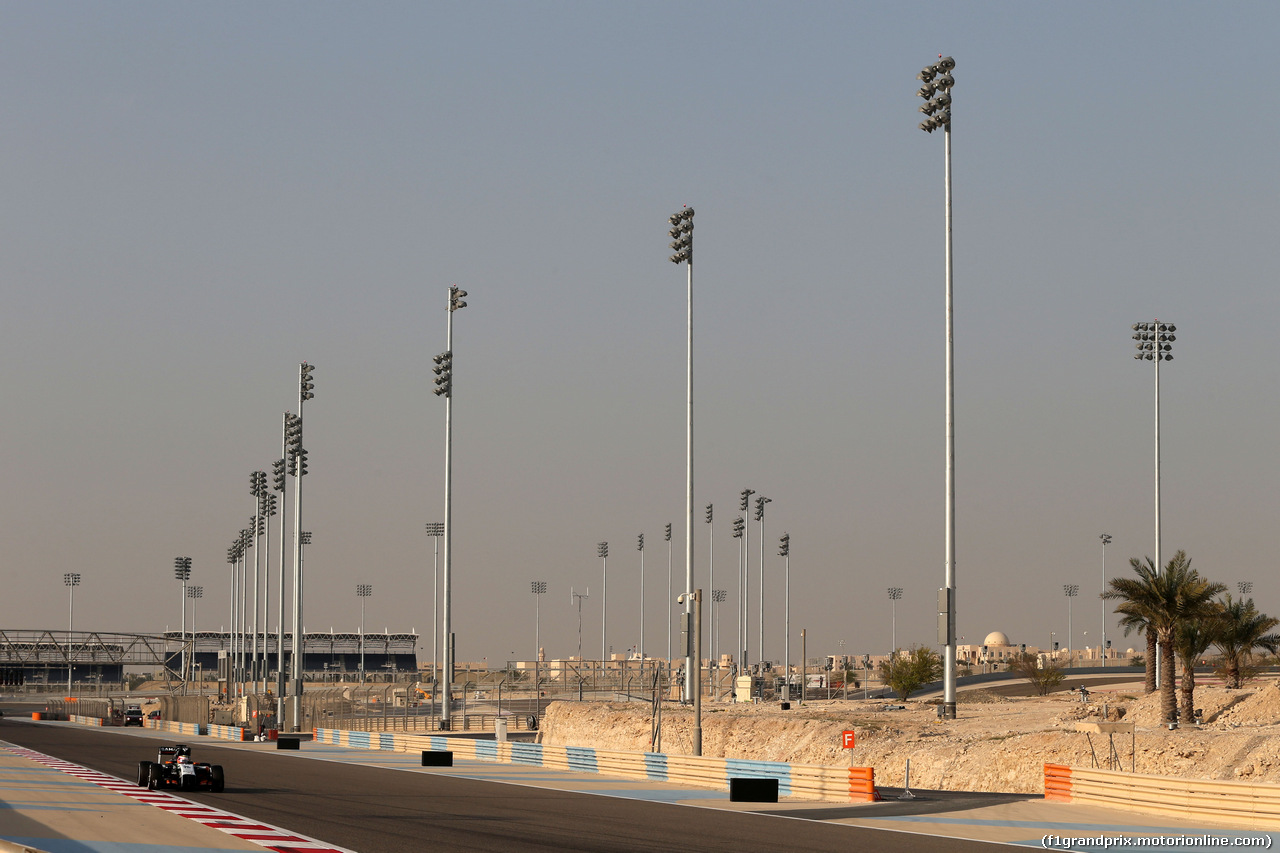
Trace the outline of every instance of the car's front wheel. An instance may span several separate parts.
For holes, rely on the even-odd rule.
[[[160,788],[162,783],[162,769],[159,765],[152,763],[149,769],[148,787],[153,790]]]
[[[148,761],[140,761],[138,766],[137,785],[140,787],[147,787],[150,776],[150,770],[152,762]]]
[[[215,793],[221,793],[224,789],[224,772],[221,765],[212,765],[210,768],[211,782],[211,791]]]

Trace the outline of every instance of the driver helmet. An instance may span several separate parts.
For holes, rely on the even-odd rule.
[[[180,764],[191,764],[191,759],[189,756],[183,755],[178,757],[177,762]]]

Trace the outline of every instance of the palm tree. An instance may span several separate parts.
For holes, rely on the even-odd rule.
[[[1155,631],[1150,628],[1150,614],[1146,612],[1147,590],[1154,586],[1157,573],[1150,558],[1145,565],[1138,558],[1130,558],[1130,564],[1138,578],[1113,578],[1109,584],[1111,588],[1100,594],[1103,599],[1123,601],[1114,611],[1122,616],[1120,623],[1126,637],[1133,631],[1143,635],[1146,642],[1144,691],[1148,694],[1156,691],[1156,672],[1155,668],[1157,640]]]
[[[1257,612],[1253,599],[1233,599],[1228,593],[1222,603],[1221,627],[1213,642],[1223,656],[1222,667],[1227,688],[1241,688],[1243,681],[1242,670],[1255,649],[1260,648],[1275,654],[1280,647],[1280,634],[1266,632],[1280,624],[1280,620]]]
[[[1175,694],[1175,636],[1180,623],[1213,617],[1217,605],[1213,598],[1227,589],[1223,584],[1208,581],[1200,577],[1183,550],[1179,550],[1161,571],[1149,557],[1145,564],[1135,558],[1130,561],[1139,578],[1115,578],[1110,583],[1112,588],[1103,593],[1104,598],[1121,600],[1115,611],[1125,616],[1145,621],[1149,638],[1153,632],[1161,657],[1160,685],[1162,717],[1173,723],[1177,718],[1177,704]]]

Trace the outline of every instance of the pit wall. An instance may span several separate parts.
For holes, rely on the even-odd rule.
[[[169,720],[148,719],[144,721],[147,728],[150,729],[169,732],[177,734],[199,736],[205,733],[202,726],[198,724],[178,722]]]
[[[459,757],[605,775],[617,778],[674,783],[728,791],[730,778],[766,778],[779,780],[779,796],[834,802],[869,802],[877,799],[872,767],[828,767],[753,760],[638,752],[436,736],[316,729],[313,734],[317,742],[356,748],[409,752],[420,751],[450,751]]]
[[[246,741],[250,740],[249,730],[238,726],[230,726],[213,724],[209,724],[206,728],[205,734],[215,738],[234,741]]]
[[[1047,762],[1044,766],[1044,794],[1047,801],[1085,803],[1144,812],[1225,822],[1234,826],[1270,830],[1280,829],[1280,785],[1261,783],[1184,779],[1097,769],[1076,768]]]

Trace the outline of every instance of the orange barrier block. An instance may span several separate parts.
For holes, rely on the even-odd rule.
[[[40,721],[44,719],[43,712],[32,712],[31,717],[33,721]]]
[[[849,767],[849,801],[873,802],[881,799],[875,786],[874,779],[874,769],[870,767]]]
[[[1072,770],[1069,766],[1045,763],[1044,768],[1044,795],[1046,801],[1070,802],[1073,798]]]

